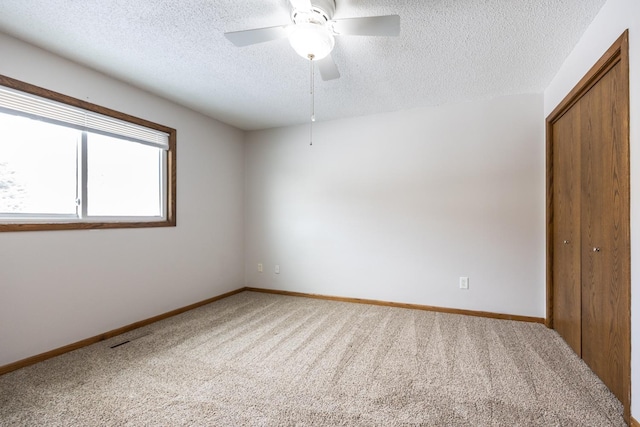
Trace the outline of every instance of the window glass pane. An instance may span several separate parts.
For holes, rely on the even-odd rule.
[[[88,200],[87,211],[89,216],[162,216],[161,201],[162,184],[161,180],[162,158],[164,151],[158,148],[102,135],[89,133],[87,146],[88,166]]]
[[[76,130],[22,117],[0,113],[0,214],[51,214],[76,215],[77,183],[77,145],[80,138],[80,132]]]

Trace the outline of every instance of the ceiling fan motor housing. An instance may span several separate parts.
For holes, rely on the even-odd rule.
[[[311,22],[321,24],[325,24],[334,17],[336,7],[335,0],[313,0],[310,2],[312,7],[310,11],[306,10],[292,9],[292,21],[297,24],[303,22]]]

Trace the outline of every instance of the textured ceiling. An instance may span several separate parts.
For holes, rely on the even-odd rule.
[[[0,31],[4,32],[187,106],[242,129],[249,130],[303,123],[309,121],[309,67],[307,61],[297,56],[286,39],[240,48],[234,46],[223,36],[224,32],[285,24],[289,23],[289,0],[0,0]],[[346,36],[337,38],[333,56],[341,74],[338,80],[322,81],[316,72],[316,116],[318,121],[520,93],[542,92],[606,0],[337,0],[336,18],[397,14],[401,16],[401,35],[395,38]]]

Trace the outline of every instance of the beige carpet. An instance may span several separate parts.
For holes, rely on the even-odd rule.
[[[0,377],[0,426],[425,426],[623,426],[621,405],[557,335],[542,325],[302,298],[245,292],[129,333]],[[110,349],[128,338],[129,343]]]

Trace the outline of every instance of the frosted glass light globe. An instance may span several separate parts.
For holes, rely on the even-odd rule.
[[[306,59],[310,59],[311,55],[314,60],[318,60],[327,56],[332,50],[335,44],[335,40],[333,36],[326,27],[320,24],[312,23],[301,23],[295,25],[293,30],[289,36],[290,43],[294,50],[301,56]]]

